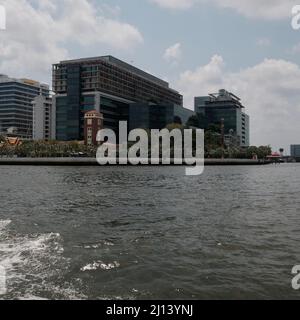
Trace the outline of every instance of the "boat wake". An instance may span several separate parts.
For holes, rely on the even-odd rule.
[[[63,250],[61,235],[55,233],[35,235],[17,235],[10,232],[9,227],[12,221],[8,220],[0,220],[0,267],[5,270],[6,278],[6,292],[0,298],[1,299],[27,299],[31,300],[44,299],[84,299],[85,297],[78,293],[71,281],[67,282],[63,279],[69,268],[69,260],[63,257],[64,248]]]

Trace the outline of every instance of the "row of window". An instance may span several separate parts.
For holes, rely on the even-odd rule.
[[[180,104],[182,103],[182,99],[181,95],[155,83],[138,76],[134,74],[106,63],[102,63],[99,66],[95,66],[95,70],[102,70],[99,73],[99,84],[96,82],[89,81],[84,87],[84,89],[98,89],[99,85],[100,88],[106,90],[111,92],[109,93],[119,93],[126,97],[130,98],[134,100],[135,95],[140,99],[141,96],[143,102],[145,99],[145,95],[149,95],[146,99],[154,97],[162,101],[165,100],[169,100],[175,103]],[[62,92],[66,91],[66,87],[58,84],[58,82],[54,81],[55,83],[54,87],[55,91]],[[82,70],[90,70],[84,68],[91,68],[89,67],[83,67]],[[133,89],[135,89],[137,93],[134,93]],[[94,73],[95,76],[98,73]]]

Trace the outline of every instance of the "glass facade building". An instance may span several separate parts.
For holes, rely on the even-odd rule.
[[[33,101],[35,97],[40,96],[49,97],[49,86],[40,83],[32,80],[24,79],[14,79],[4,75],[0,75],[0,134],[4,135],[12,131],[14,135],[23,139],[32,139],[33,121]]]
[[[237,145],[242,147],[246,147],[250,145],[250,117],[243,111],[244,107],[241,103],[240,99],[231,93],[221,89],[218,94],[210,94],[209,96],[199,97],[195,97],[195,112],[199,115],[200,123],[200,128],[207,129],[211,124],[220,125],[223,118],[224,122],[225,136],[233,135],[236,137]]]
[[[295,158],[300,159],[300,145],[291,145],[291,156]]]
[[[131,104],[129,110],[129,129],[132,130],[137,128],[146,129],[163,129],[169,124],[173,123],[179,120],[182,124],[186,124],[186,123],[190,117],[196,114],[195,112],[173,104],[157,105],[141,103],[137,103],[135,104]]]
[[[102,114],[104,118],[104,128],[112,129],[118,134],[119,121],[123,120],[128,121],[129,109],[130,102],[125,101],[117,97],[111,97],[99,92],[92,92],[88,93],[84,93],[80,98],[80,101],[77,107],[68,104],[69,99],[67,95],[57,95],[53,97],[56,113],[56,140],[63,141],[84,140],[84,116],[87,111],[95,110]]]
[[[135,67],[115,58],[111,56],[64,61],[58,64],[53,65],[53,89],[56,94],[55,98],[57,135],[58,140],[83,140],[84,116],[84,112],[91,110],[95,110],[103,114],[104,118],[104,127],[118,131],[119,121],[129,119],[129,108],[130,104],[140,102],[144,103],[167,104],[171,103],[182,107],[182,96],[176,91],[171,89],[168,83]]]

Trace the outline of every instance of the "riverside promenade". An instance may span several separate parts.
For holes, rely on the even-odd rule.
[[[0,158],[0,166],[99,166],[98,161],[94,158]],[[217,166],[246,165],[266,165],[271,164],[271,161],[265,160],[236,159],[205,159],[205,165],[208,166],[219,165]]]

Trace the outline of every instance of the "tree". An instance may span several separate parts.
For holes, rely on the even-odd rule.
[[[222,145],[221,144],[220,134],[213,131],[207,130],[205,132],[205,147],[207,151],[218,148]]]
[[[200,127],[200,123],[199,118],[197,115],[194,115],[190,117],[187,122],[187,126],[190,127],[194,127],[198,128]]]
[[[262,159],[263,159],[272,154],[272,150],[271,146],[261,146],[258,148],[259,152],[259,158]]]
[[[211,124],[209,125],[207,130],[212,132],[221,134],[221,124]]]
[[[175,116],[174,118],[174,122],[175,124],[179,124],[182,125],[182,120],[179,116]]]
[[[166,127],[167,130],[171,131],[175,129],[178,129],[183,130],[184,128],[185,127],[181,124],[177,123],[170,123],[172,124],[168,124]]]

